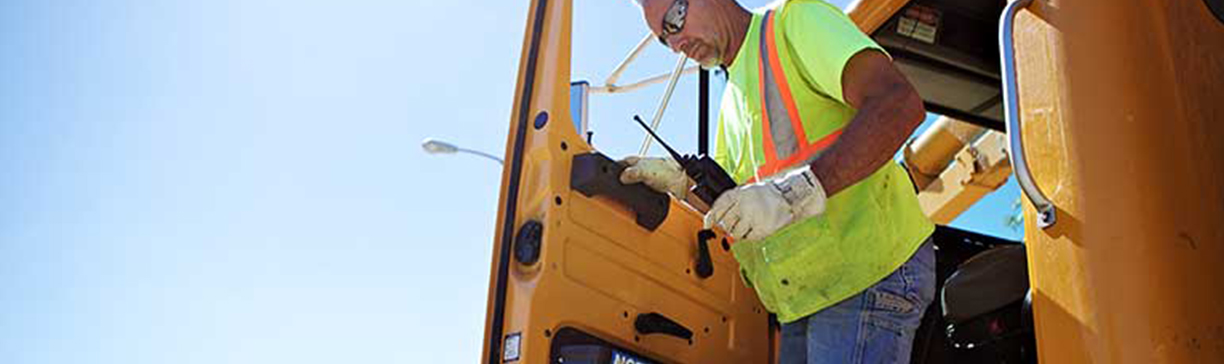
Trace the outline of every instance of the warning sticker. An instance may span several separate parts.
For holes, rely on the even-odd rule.
[[[905,10],[898,23],[896,30],[898,34],[930,44],[935,43],[940,23],[941,13],[937,10],[930,7],[919,5],[912,5]]]
[[[521,333],[513,333],[508,335],[507,335],[504,341],[503,358],[503,362],[510,362],[519,360],[520,355]]]

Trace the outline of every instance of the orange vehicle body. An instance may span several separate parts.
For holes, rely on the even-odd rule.
[[[1026,206],[1026,230],[1037,340],[1042,363],[1224,363],[1224,232],[1224,92],[1224,24],[1212,16],[1203,1],[1133,1],[1126,5],[1107,1],[1038,1],[1018,18],[1016,38],[1022,116],[1034,175],[1059,208],[1059,222],[1048,230],[1035,227],[1032,206]]]

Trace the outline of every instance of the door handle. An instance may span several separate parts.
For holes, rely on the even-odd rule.
[[[698,254],[695,264],[694,271],[699,278],[707,278],[712,276],[714,268],[712,262],[709,246],[709,241],[717,236],[712,230],[706,229],[698,231],[697,238],[697,248]]]
[[[634,324],[635,330],[641,335],[659,334],[667,335],[691,341],[693,333],[690,329],[661,314],[652,312],[653,313],[639,314],[636,318]]]
[[[1009,3],[1001,16],[999,35],[1001,74],[1003,82],[1004,104],[1006,123],[1006,131],[1009,141],[1009,157],[1019,185],[1036,209],[1038,214],[1037,226],[1043,229],[1053,226],[1056,222],[1056,206],[1046,196],[1037,185],[1028,166],[1023,144],[1015,61],[1013,34],[1015,16],[1019,10],[1029,5],[1033,0],[1016,0]]]

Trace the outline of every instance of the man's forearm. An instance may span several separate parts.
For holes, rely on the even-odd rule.
[[[920,98],[906,85],[896,85],[896,91],[872,98],[866,98],[837,141],[817,159],[811,163],[812,171],[820,181],[826,193],[830,197],[869,176],[890,160],[917,125],[921,123],[925,115]]]

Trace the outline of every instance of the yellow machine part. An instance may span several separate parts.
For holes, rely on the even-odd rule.
[[[1025,148],[1036,183],[1057,206],[1057,223],[1047,230],[1035,226],[1036,214],[1031,205],[1025,204],[1026,235],[1039,356],[1042,363],[1224,363],[1224,244],[1224,29],[1201,0],[1154,1],[1038,0],[1018,15],[1015,36]]]
[[[658,363],[747,363],[772,358],[774,337],[766,313],[751,290],[741,282],[738,266],[720,234],[708,241],[714,274],[706,278],[698,277],[693,264],[698,256],[697,233],[702,228],[702,215],[683,203],[671,198],[666,219],[653,232],[635,223],[633,212],[621,203],[602,196],[588,197],[570,188],[573,157],[594,151],[576,132],[570,110],[571,0],[534,0],[530,12],[507,146],[489,292],[483,362],[547,363],[565,332],[578,331]],[[634,329],[636,317],[657,312],[693,331],[691,341],[661,334],[643,334]],[[538,261],[525,263],[512,256],[518,234],[532,222],[541,228]]]
[[[940,117],[922,134],[906,145],[903,150],[904,161],[918,191],[918,199],[923,210],[933,222],[943,225],[948,224],[982,198],[1002,186],[1007,180],[1012,172],[1006,149],[1005,135],[987,130],[983,127],[956,120],[948,117]]]
[[[917,188],[922,191],[941,175],[951,162],[955,159],[956,155],[985,132],[985,128],[953,119],[942,115],[931,125],[929,129],[906,145],[903,150],[905,163]]]
[[[953,154],[951,164],[947,167],[935,178],[925,180],[926,184],[919,184],[920,188],[918,195],[919,203],[929,218],[937,224],[947,225],[981,199],[1003,185],[1013,172],[1005,149],[1006,139],[1002,133],[991,132],[978,139],[974,144],[965,146]],[[911,173],[916,182],[922,178],[920,173]],[[921,156],[924,149],[918,149],[916,156]]]

